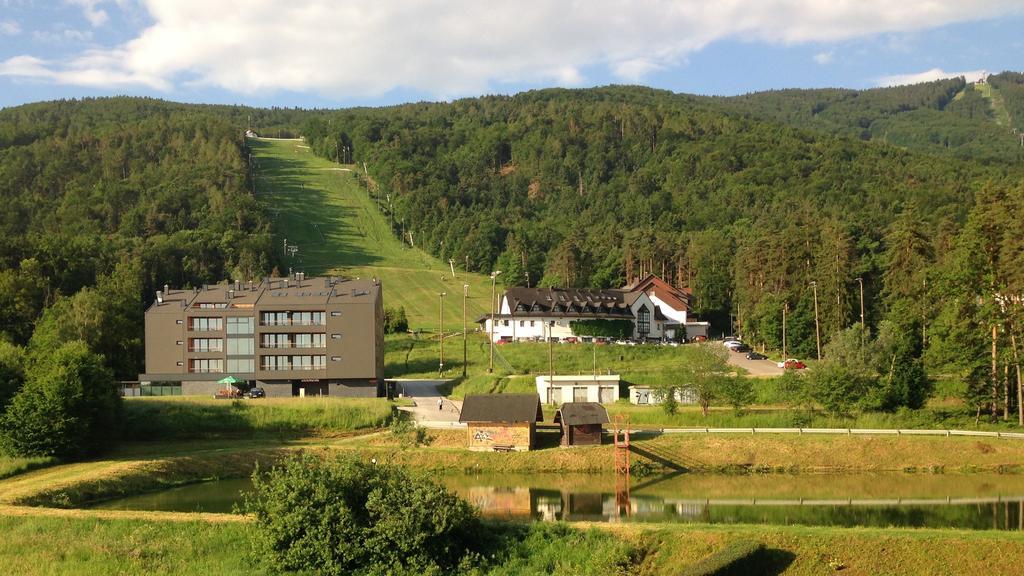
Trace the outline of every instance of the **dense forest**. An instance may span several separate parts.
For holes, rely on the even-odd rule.
[[[0,111],[0,196],[5,207],[0,213],[0,339],[41,351],[56,349],[63,342],[82,338],[105,357],[119,379],[135,378],[141,366],[142,313],[154,290],[165,283],[193,285],[225,278],[254,278],[270,270],[271,233],[266,216],[247,190],[244,144],[238,123],[214,108],[171,104],[154,100],[119,98],[34,104]]]
[[[323,157],[367,168],[363,179],[401,238],[485,274],[498,267],[509,284],[612,287],[649,272],[694,292],[696,312],[723,331],[738,332],[754,343],[781,349],[783,317],[789,354],[816,357],[815,309],[825,356],[842,357],[850,339],[875,351],[874,370],[884,373],[897,357],[972,381],[978,407],[1009,409],[1008,388],[1015,377],[1021,258],[1022,159],[1019,132],[1024,121],[1024,75],[1005,72],[978,86],[958,79],[876,90],[786,90],[728,98],[696,97],[637,87],[539,91],[435,103],[331,111],[186,105],[128,98],[39,103],[0,111],[0,192],[6,205],[0,219],[0,339],[42,350],[88,334],[95,352],[103,353],[119,378],[131,377],[141,366],[141,311],[152,290],[166,282],[178,285],[260,276],[274,267],[268,212],[248,192],[244,127],[272,136],[302,136]],[[866,325],[859,329],[862,286]]]
[[[991,302],[1018,289],[1009,279],[1021,263],[1014,242],[1023,190],[1020,144],[1006,117],[1001,124],[996,111],[1016,110],[1018,75],[994,76],[987,97],[961,79],[870,91],[786,91],[726,99],[700,98],[635,87],[541,91],[430,104],[339,111],[309,119],[301,131],[318,154],[341,161],[365,162],[382,210],[392,213],[396,233],[444,258],[452,257],[479,272],[501,269],[509,284],[609,287],[650,272],[694,292],[696,311],[718,326],[777,349],[782,347],[782,318],[788,316],[788,351],[806,357],[819,355],[814,316],[817,308],[821,346],[841,345],[844,333],[860,321],[860,289],[863,285],[866,327],[859,340],[889,351],[875,369],[882,371],[897,357],[996,384],[996,371],[1009,366],[1015,327],[1011,308],[993,309]],[[997,367],[984,349],[996,324]],[[984,260],[972,249],[988,234]],[[1017,402],[1001,390],[1003,408]],[[966,288],[964,270],[970,268],[974,284]]]

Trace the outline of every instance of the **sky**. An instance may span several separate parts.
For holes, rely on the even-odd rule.
[[[263,106],[332,108],[513,93],[538,88],[637,84],[692,94],[731,95],[778,88],[843,87],[861,89],[963,75],[971,81],[987,71],[1024,70],[1024,0],[370,0],[0,0],[0,108],[51,99],[121,95],[151,96],[175,101]]]

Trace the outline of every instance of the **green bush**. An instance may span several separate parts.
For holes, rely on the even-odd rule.
[[[469,563],[480,543],[480,522],[476,511],[467,503],[423,475],[411,473],[392,465],[366,463],[351,457],[325,462],[312,455],[300,454],[265,473],[253,473],[254,491],[245,498],[244,511],[253,516],[252,543],[256,557],[274,571],[301,571],[315,574],[380,576],[396,574],[436,575],[450,572]]]
[[[27,382],[15,396],[0,420],[0,437],[5,451],[17,456],[54,456],[64,458],[80,457],[95,454],[112,443],[119,435],[122,418],[122,402],[110,370],[106,367],[102,356],[91,353],[84,342],[75,341],[65,344],[39,361],[30,371]]]
[[[593,319],[591,320],[578,320],[570,322],[570,328],[573,334],[579,336],[607,337],[618,339],[628,339],[632,337],[634,330],[633,320],[623,319],[610,320],[604,319]]]
[[[386,334],[405,333],[409,328],[408,321],[404,307],[394,308],[389,307],[384,309],[384,330]]]
[[[679,576],[741,576],[757,573],[757,563],[765,548],[762,543],[746,539],[732,541],[721,550],[704,558],[695,564],[687,567],[681,572]]]
[[[24,382],[24,353],[22,349],[9,343],[0,341],[0,413],[2,413],[7,404],[20,389]]]

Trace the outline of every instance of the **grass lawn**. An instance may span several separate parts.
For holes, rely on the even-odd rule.
[[[382,280],[385,307],[405,307],[411,329],[437,331],[438,319],[439,293],[446,292],[444,322],[446,332],[462,330],[462,306],[463,284],[470,284],[467,312],[471,329],[473,320],[490,310],[491,280],[486,276],[457,270],[453,279],[448,262],[442,262],[420,249],[414,249],[399,240],[367,191],[347,168],[316,156],[299,141],[280,141],[248,139],[258,163],[257,197],[266,203],[268,212],[275,217],[278,245],[283,249],[284,241],[300,247],[292,268],[310,275],[343,275],[357,277],[376,277]],[[456,265],[464,255],[455,255]]]
[[[48,466],[58,461],[51,457],[19,457],[0,455],[0,479],[5,478],[26,472],[31,470]]]
[[[557,526],[518,529],[524,546],[514,546],[484,574],[517,575],[548,574],[568,576],[578,574],[608,575],[669,576],[738,538],[750,539],[766,544],[765,574],[808,576],[837,573],[857,576],[892,574],[911,576],[962,574],[1016,575],[1024,560],[1024,536],[1011,532],[974,532],[950,530],[846,529],[791,526],[619,525],[600,524],[593,529]],[[265,574],[264,569],[248,560],[246,523],[171,522],[96,518],[0,517],[0,562],[6,573],[24,575],[161,574],[200,575]]]
[[[369,398],[267,398],[251,400],[218,400],[206,397],[143,397],[125,399],[125,437],[133,440],[217,437],[221,435],[327,435],[361,429],[384,427],[390,422],[396,404],[385,399]]]

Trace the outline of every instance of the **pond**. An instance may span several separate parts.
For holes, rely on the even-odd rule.
[[[733,523],[826,526],[920,527],[986,530],[1024,530],[1024,475],[916,475],[912,474],[862,475],[776,475],[730,476],[687,474],[633,480],[628,491],[611,475],[474,475],[454,474],[441,477],[444,483],[476,506],[488,517],[519,520],[603,521],[661,522],[729,524]],[[228,512],[252,484],[247,478],[206,482],[94,504],[98,509]]]

